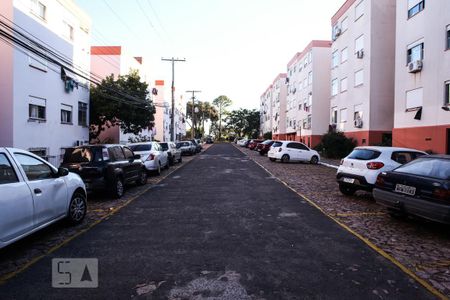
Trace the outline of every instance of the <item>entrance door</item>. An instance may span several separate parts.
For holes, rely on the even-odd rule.
[[[449,154],[450,156],[450,128],[447,128],[447,154]]]

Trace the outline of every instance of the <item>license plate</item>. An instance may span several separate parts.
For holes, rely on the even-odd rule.
[[[395,192],[396,192],[408,195],[414,196],[417,188],[400,184],[397,184],[395,188]]]
[[[344,176],[343,181],[343,182],[348,183],[349,183],[353,184],[355,181],[355,179],[351,178],[345,178]]]

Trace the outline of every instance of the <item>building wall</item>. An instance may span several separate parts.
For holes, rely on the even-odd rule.
[[[87,104],[89,109],[89,87],[87,80],[75,75],[74,78],[80,84],[70,92],[65,92],[65,83],[61,78],[61,71],[60,67],[24,50],[14,49],[12,60],[13,71],[7,75],[12,79],[12,97],[8,100],[14,105],[8,128],[12,128],[12,142],[10,138],[7,145],[32,151],[45,151],[45,157],[52,163],[58,166],[65,148],[75,146],[79,141],[88,142],[88,127],[78,123],[78,114],[79,102]],[[29,33],[31,38],[40,40],[63,55],[68,60],[73,61],[73,65],[78,73],[89,74],[89,42],[90,22],[86,15],[71,2],[65,1],[56,2],[50,1],[43,1],[47,6],[46,20],[42,20],[31,12],[31,1],[14,1],[13,21]],[[45,107],[45,119],[37,120],[29,117],[29,104],[38,104]],[[72,123],[66,124],[61,122],[61,108],[72,110]],[[70,24],[73,28],[73,40],[62,31],[63,24]],[[2,69],[4,64],[2,60]]]
[[[450,2],[445,0],[431,1],[426,1],[424,10],[408,19],[407,15],[408,9],[408,1],[404,0],[397,1],[396,51],[395,104],[395,119],[393,137],[393,142],[395,146],[413,147],[422,150],[430,150],[436,153],[450,153],[447,130],[450,130],[450,112],[442,109],[445,103],[444,84],[450,80],[450,51],[446,46],[446,35],[447,27],[450,23]],[[421,72],[409,73],[406,59],[408,48],[413,45],[424,42],[423,68]],[[422,88],[423,94],[417,102],[407,102],[407,92]],[[422,107],[421,118],[415,119],[418,107]]]
[[[284,139],[286,136],[286,101],[287,93],[286,74],[282,73],[277,76],[273,82],[272,86],[272,96],[271,100],[272,104],[272,133],[275,138],[280,139]]]

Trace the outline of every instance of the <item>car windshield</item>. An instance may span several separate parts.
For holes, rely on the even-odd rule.
[[[159,143],[163,151],[169,150],[168,149],[168,143]]]
[[[100,147],[94,147],[90,148],[84,147],[80,147],[78,148],[70,148],[66,149],[64,154],[63,163],[84,163],[96,161],[102,161],[103,159],[102,152],[102,148]]]
[[[140,144],[130,145],[129,148],[134,152],[140,152],[147,151],[151,151],[152,147],[150,143],[148,144]]]
[[[395,172],[399,172],[404,173],[433,178],[445,180],[450,180],[450,159],[428,158],[419,158],[395,169]]]
[[[351,159],[360,160],[370,160],[378,158],[381,154],[381,152],[375,150],[367,149],[354,149],[347,158]]]

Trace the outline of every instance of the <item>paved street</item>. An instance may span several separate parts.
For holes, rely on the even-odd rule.
[[[135,296],[176,299],[216,297],[220,299],[277,299],[322,298],[357,299],[366,298],[425,299],[434,297],[390,262],[372,250],[364,243],[340,227],[267,173],[237,149],[228,144],[217,144],[134,201],[116,214],[46,257],[0,287],[0,299],[43,298],[129,298]],[[51,284],[51,258],[99,258],[99,289],[52,289]]]

